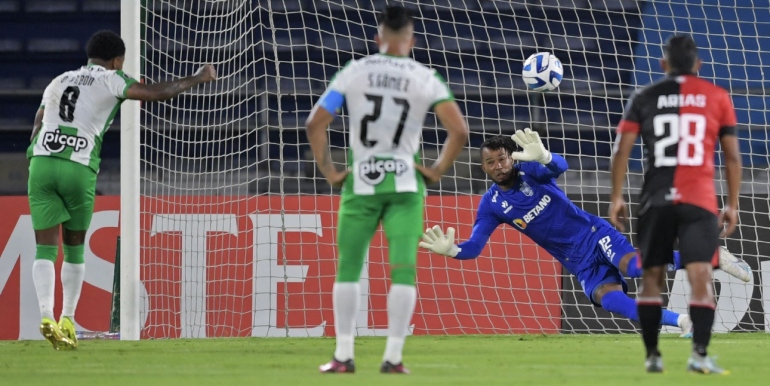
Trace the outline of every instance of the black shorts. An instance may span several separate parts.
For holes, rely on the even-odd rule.
[[[637,224],[637,233],[642,261],[642,268],[662,266],[673,263],[673,250],[678,239],[682,267],[692,262],[708,262],[714,265],[719,241],[718,219],[713,213],[697,206],[686,204],[664,206],[648,208],[639,218]]]

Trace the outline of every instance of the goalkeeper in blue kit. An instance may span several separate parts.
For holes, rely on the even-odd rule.
[[[564,158],[545,149],[537,133],[526,129],[517,132],[511,137],[494,137],[486,140],[480,147],[482,168],[495,183],[484,195],[479,204],[477,215],[470,239],[458,245],[454,244],[455,230],[449,227],[446,233],[437,225],[426,230],[420,246],[434,252],[461,260],[477,258],[494,231],[500,224],[508,224],[526,235],[560,262],[568,272],[576,276],[586,295],[593,304],[638,322],[636,302],[626,294],[627,286],[624,276],[636,278],[641,276],[637,253],[629,241],[606,221],[577,207],[557,185],[555,179],[568,169]],[[749,272],[739,266],[740,260],[720,248],[720,268],[744,281],[749,281]],[[681,327],[684,337],[691,333],[692,323],[689,316],[663,309],[661,324]],[[674,258],[675,269],[681,269],[677,252]],[[516,143],[523,149],[520,153],[516,151]]]

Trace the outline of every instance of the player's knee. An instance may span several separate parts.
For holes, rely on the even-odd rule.
[[[391,278],[392,284],[414,285],[416,278],[416,269],[415,265],[391,265]]]
[[[602,304],[602,301],[606,294],[616,291],[620,291],[620,293],[623,293],[623,288],[620,284],[614,283],[606,283],[596,288],[593,292],[592,297],[594,301],[599,304]]]
[[[360,278],[360,274],[363,267],[363,261],[360,262],[356,261],[352,261],[348,260],[340,260],[338,266],[336,281],[339,282],[358,282]]]

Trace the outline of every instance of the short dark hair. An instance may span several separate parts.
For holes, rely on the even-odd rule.
[[[413,25],[413,14],[409,9],[399,6],[387,6],[380,14],[378,18],[378,23],[385,26],[393,31],[398,31],[407,26]]]
[[[698,49],[693,39],[688,35],[672,35],[667,41],[664,50],[665,57],[671,69],[675,72],[679,72],[690,73],[698,58]]]
[[[501,149],[505,149],[509,155],[517,150],[517,146],[510,136],[495,136],[486,139],[479,148],[480,153],[484,149],[497,150]]]
[[[124,43],[120,36],[114,32],[107,30],[102,30],[94,34],[90,39],[87,45],[87,55],[89,59],[98,59],[108,61],[125,55],[126,48]]]

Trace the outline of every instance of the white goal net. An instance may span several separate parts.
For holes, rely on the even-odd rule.
[[[456,226],[461,239],[469,237],[477,201],[489,185],[478,165],[478,146],[485,138],[531,127],[541,133],[551,151],[565,156],[571,168],[558,182],[572,199],[587,212],[606,215],[611,141],[626,100],[634,89],[662,76],[657,65],[663,41],[674,32],[693,34],[704,62],[701,75],[730,90],[737,112],[745,171],[738,231],[723,244],[753,267],[753,281],[746,284],[717,271],[718,308],[715,331],[770,331],[770,220],[768,216],[768,81],[763,71],[770,65],[770,39],[761,34],[770,27],[768,0],[638,1],[628,0],[398,1],[332,0],[141,0],[140,20],[123,20],[141,25],[140,77],[150,83],[190,75],[202,64],[213,63],[220,79],[165,102],[145,103],[141,108],[142,143],[136,153],[122,157],[140,157],[140,230],[139,243],[141,276],[139,321],[142,338],[237,336],[328,336],[334,334],[331,292],[336,270],[335,230],[339,193],[329,188],[314,165],[304,131],[304,120],[335,72],[349,60],[375,53],[376,12],[387,3],[407,5],[415,11],[417,43],[412,56],[445,76],[472,129],[471,141],[447,176],[428,190],[425,225]],[[460,262],[420,251],[418,259],[418,305],[413,321],[413,334],[599,333],[636,331],[634,324],[590,305],[579,284],[545,252],[510,227],[500,227],[478,260]],[[362,277],[362,301],[356,324],[358,335],[384,335],[387,323],[386,296],[389,283],[385,237],[379,230],[372,242]],[[552,51],[565,65],[564,81],[556,92],[528,93],[520,75],[523,59],[538,51]],[[423,156],[427,164],[436,157],[446,135],[430,113],[423,134]],[[343,113],[331,126],[330,141],[335,162],[345,163],[347,119]],[[668,308],[685,313],[688,285],[681,274],[670,274]],[[636,149],[628,183],[633,203],[642,178],[641,149]],[[629,279],[631,295],[636,292],[635,280]]]

